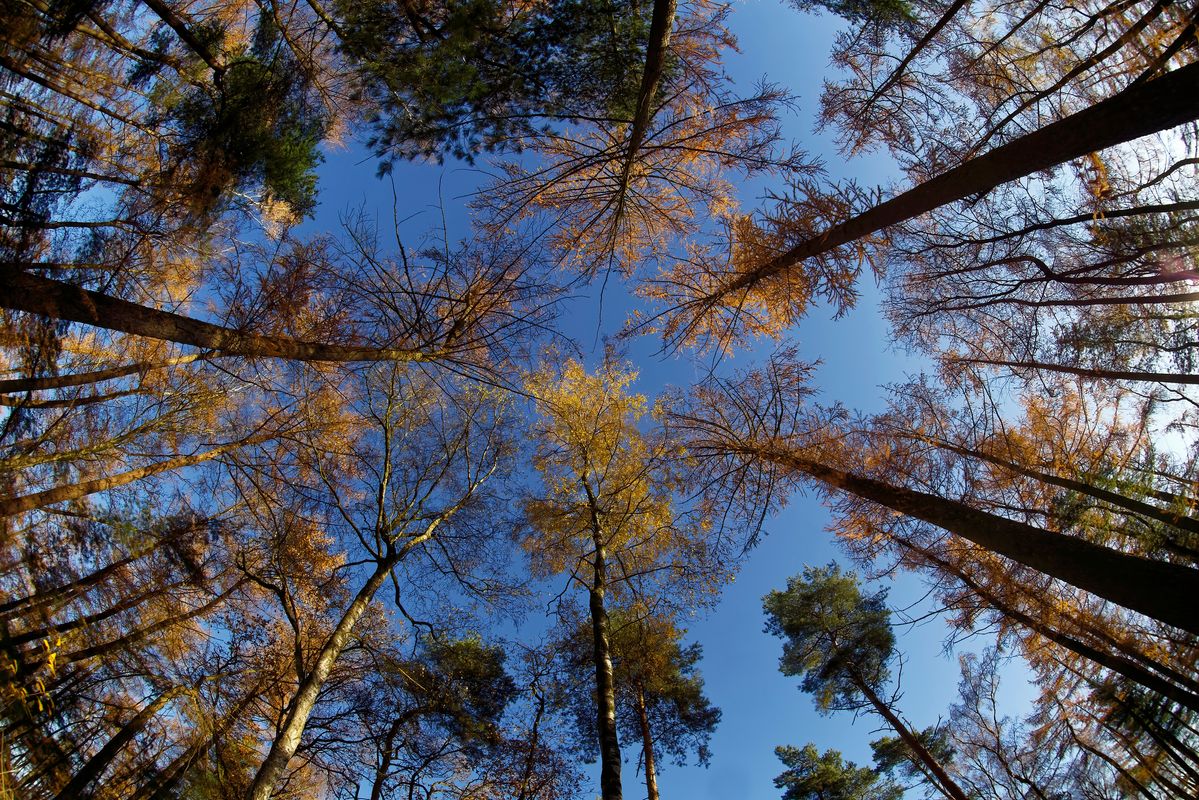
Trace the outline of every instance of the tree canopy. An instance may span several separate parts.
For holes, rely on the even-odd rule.
[[[762,625],[745,614],[712,638],[707,621],[766,535],[795,542],[791,581],[766,596],[767,631],[784,639],[781,667],[826,715],[845,710],[882,720],[886,736],[827,748],[823,729],[793,726],[812,743],[777,747],[785,769],[773,787],[791,800],[1199,797],[1199,426],[1195,285],[1199,278],[1199,68],[1194,7],[1165,0],[969,3],[964,0],[797,0],[769,12],[781,31],[830,20],[831,62],[819,99],[738,67],[737,48],[780,62],[719,0],[212,0],[11,0],[0,20],[0,798],[546,800],[633,794],[637,770],[654,800],[690,761],[706,766],[749,744],[729,677],[758,657],[730,642]],[[875,395],[827,399],[824,367],[801,359],[793,338],[815,338],[813,360],[838,336],[809,337],[811,313],[874,314],[915,366]],[[919,615],[937,620],[962,678],[944,716],[901,702],[905,665],[938,656],[910,649],[909,612],[887,603],[917,585]],[[843,565],[803,568],[814,511],[778,516],[808,490],[827,506]],[[377,179],[391,197],[348,211],[334,198]],[[1033,688],[1026,708],[1008,710],[999,695],[1016,674]],[[894,169],[887,186],[853,168],[871,150]],[[818,102],[818,133],[793,128],[800,103]],[[465,196],[430,188],[444,175],[470,183]],[[435,193],[440,225],[419,213]],[[827,140],[845,162],[813,156]],[[860,338],[852,320],[827,329]],[[598,755],[598,776],[575,764]]]

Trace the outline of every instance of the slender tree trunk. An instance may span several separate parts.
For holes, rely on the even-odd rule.
[[[791,452],[766,447],[745,449],[746,454],[770,461],[835,488],[945,529],[991,551],[1139,613],[1193,633],[1199,633],[1199,615],[1194,614],[1195,598],[1199,597],[1199,570],[1122,553],[1075,537],[1046,530],[975,509],[960,502],[889,484],[813,461]]]
[[[593,655],[596,679],[597,707],[597,724],[601,761],[601,791],[603,800],[622,800],[621,775],[621,754],[617,735],[614,674],[610,646],[609,618],[605,606],[606,578],[605,551],[597,535],[595,539],[596,549],[593,565],[593,583],[589,591],[589,607],[591,616],[593,637]]]
[[[218,606],[230,595],[244,585],[245,581],[239,581],[228,588],[203,605],[179,615],[170,617],[139,629],[119,638],[81,649],[64,655],[59,663],[74,663],[110,653],[120,648],[126,648],[138,643],[161,631],[175,626],[204,615]],[[42,658],[30,665],[28,673],[39,667],[46,661]]]
[[[177,365],[213,358],[212,354],[201,353],[188,355],[159,362],[140,362],[83,373],[43,377],[0,380],[0,393],[19,393],[66,388],[87,385]]]
[[[631,126],[615,206],[613,236],[624,214],[632,172],[650,124],[653,110],[653,100],[657,93],[665,66],[667,53],[676,11],[676,0],[655,0],[653,8],[646,55],[646,61],[638,96],[634,119]]]
[[[104,394],[96,394],[71,398],[50,400],[33,400],[25,398],[13,398],[0,394],[0,406],[32,409],[75,408],[109,401],[136,394],[144,393],[142,389],[128,389]]]
[[[1199,534],[1199,519],[1165,511],[1142,501],[1078,480],[1052,475],[1000,457],[945,441],[900,431],[899,435],[928,443],[938,448],[969,458],[977,459],[1000,467],[1010,472],[1102,501],[1142,516],[1188,532]],[[1175,554],[1194,559],[1199,556],[1199,552],[1171,543],[1165,543],[1165,547]]]
[[[1130,659],[1091,646],[1061,631],[1042,619],[1023,612],[991,591],[959,567],[917,546],[901,541],[901,545],[938,569],[954,577],[996,611],[1050,641],[1094,663],[1126,678],[1194,712],[1199,715],[1199,696],[1192,693],[1151,672],[1146,668]]]
[[[1085,368],[1030,360],[1013,361],[993,359],[969,358],[953,358],[951,363],[963,363],[1020,369],[1040,370],[1074,375],[1099,380],[1121,380],[1199,385],[1199,375],[1183,373],[1162,373]]]
[[[647,800],[659,800],[659,795],[656,777],[656,764],[654,754],[653,740],[643,688],[639,683],[637,687],[636,700],[636,708],[638,715],[638,721],[642,736],[643,755],[647,796]]]
[[[395,742],[404,724],[420,713],[420,709],[413,709],[398,715],[392,722],[383,740],[381,761],[376,770],[375,778],[371,788],[370,800],[382,800],[386,781],[394,759]]]
[[[426,357],[419,350],[333,345],[248,333],[134,303],[18,270],[0,270],[0,306],[164,341],[168,341],[213,351],[217,354],[308,361],[350,362],[367,361],[417,361]]]
[[[144,729],[157,713],[170,701],[190,691],[187,687],[179,686],[164,692],[121,727],[118,731],[72,778],[55,796],[55,800],[77,800],[86,796],[84,791],[91,782],[99,778],[121,749]]]
[[[0,501],[0,517],[14,515],[62,502],[78,499],[93,494],[121,487],[150,476],[204,463],[230,451],[254,443],[249,441],[221,445],[199,453],[185,456],[179,456],[106,478],[99,478],[10,498]],[[259,438],[253,441],[263,441]]]
[[[220,738],[252,703],[256,701],[265,684],[260,683],[255,686],[230,710],[219,718],[214,728],[210,731],[202,734],[178,756],[160,772],[153,775],[127,800],[173,800],[179,795],[171,791],[186,775],[188,770],[200,754]]]
[[[164,543],[160,540],[150,547],[120,560],[69,583],[59,585],[40,590],[28,595],[0,604],[0,615],[7,615],[19,610],[22,615],[27,615],[33,610],[52,602],[65,603],[85,592],[91,587],[101,582],[124,567],[142,558],[158,549]]]
[[[948,774],[935,758],[904,723],[856,672],[851,672],[851,681],[866,697],[876,710],[896,732],[904,743],[936,779],[939,788],[945,795],[953,800],[969,800],[966,794]]]
[[[982,195],[1003,184],[1102,149],[1175,127],[1199,118],[1199,63],[1184,66],[1143,84],[1125,89],[1112,97],[972,159],[799,244],[762,265],[732,280],[699,302],[703,305],[714,305],[728,297],[799,265],[802,261],[946,205],[976,195]]]
[[[343,614],[333,632],[323,645],[312,667],[298,687],[282,728],[276,736],[265,759],[257,772],[248,795],[248,800],[269,800],[276,785],[283,775],[291,758],[299,747],[306,724],[315,706],[319,693],[341,653],[348,643],[354,627],[368,607],[374,595],[386,579],[395,562],[393,557],[380,563]]]

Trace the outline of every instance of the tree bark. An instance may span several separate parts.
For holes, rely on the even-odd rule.
[[[907,726],[873,690],[860,674],[851,671],[851,681],[861,691],[876,710],[896,732],[900,738],[935,778],[939,785],[938,787],[945,795],[953,800],[969,800],[966,794],[956,782],[948,775],[940,764]]]
[[[93,494],[121,487],[146,477],[192,466],[208,461],[227,452],[252,443],[247,441],[221,445],[202,452],[186,456],[179,456],[109,477],[99,478],[10,498],[0,501],[0,517],[14,515],[61,502],[78,499]]]
[[[1018,369],[1040,370],[1074,375],[1099,380],[1123,380],[1168,383],[1191,385],[1199,385],[1199,375],[1180,373],[1165,373],[1096,369],[1070,366],[1030,360],[1015,361],[968,358],[953,358],[952,363],[964,363]]]
[[[167,367],[212,358],[212,354],[190,354],[189,355],[158,362],[141,362],[89,372],[45,377],[0,380],[0,393],[18,393],[66,388],[87,385]]]
[[[1176,127],[1199,118],[1199,62],[1176,69],[1156,79],[1126,89],[1101,102],[961,164],[795,246],[758,267],[734,279],[698,302],[702,305],[715,305],[725,298],[799,265],[802,261],[946,205],[976,195],[982,195],[1003,184],[1102,149]]]
[[[909,433],[901,431],[901,435],[927,442],[938,448],[969,458],[974,458],[1000,467],[1013,473],[1096,499],[1145,517],[1188,532],[1199,534],[1199,519],[1165,511],[1142,501],[1081,481],[1045,473],[984,452],[956,445],[946,441],[919,436],[914,437]],[[1177,555],[1181,555],[1194,559],[1199,553],[1186,548],[1168,544],[1165,546]]]
[[[589,592],[589,608],[591,616],[593,639],[593,656],[596,680],[597,712],[597,725],[601,762],[601,791],[603,800],[622,800],[621,775],[621,756],[616,727],[615,687],[613,665],[611,659],[609,621],[605,606],[606,578],[605,550],[597,535],[593,567],[593,582]]]
[[[745,454],[764,459],[851,494],[944,529],[989,550],[1124,607],[1192,633],[1199,633],[1199,615],[1194,614],[1195,598],[1199,597],[1199,570],[1127,554],[1071,536],[1053,532],[975,509],[960,502],[889,484],[804,458],[795,453],[765,447],[746,449]]]
[[[1022,611],[992,592],[959,567],[915,545],[900,541],[901,546],[910,550],[936,568],[954,577],[996,611],[1050,641],[1094,663],[1126,678],[1194,712],[1199,714],[1199,696],[1172,683],[1127,658],[1095,648],[1057,629],[1047,622]]]
[[[380,563],[343,614],[334,630],[321,648],[314,664],[298,687],[282,728],[273,741],[266,757],[256,774],[248,795],[248,800],[269,800],[277,783],[282,777],[291,758],[299,747],[306,724],[314,708],[321,688],[348,642],[356,624],[365,612],[378,589],[383,584],[396,562],[394,557]]]
[[[190,691],[187,687],[179,686],[164,692],[121,727],[115,735],[91,758],[84,765],[58,793],[53,800],[75,800],[87,796],[84,791],[91,782],[99,778],[121,749],[138,734],[168,702]]]
[[[426,358],[421,350],[333,345],[248,333],[138,304],[25,272],[5,270],[0,276],[0,306],[131,334],[211,350],[215,354],[308,361],[349,362],[372,361],[416,361]]]
[[[631,128],[620,179],[615,208],[613,229],[614,235],[624,213],[632,172],[638,153],[642,146],[652,117],[652,104],[660,83],[664,68],[676,10],[676,0],[655,0],[653,10],[646,54],[646,61],[638,96],[638,102]]]
[[[647,793],[647,800],[659,800],[659,793],[656,778],[656,764],[654,755],[653,738],[647,711],[643,687],[639,683],[637,687],[636,700],[636,708],[638,715],[638,721],[642,737],[645,778]]]

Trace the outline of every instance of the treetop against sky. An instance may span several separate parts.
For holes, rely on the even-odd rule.
[[[1193,598],[1199,594],[1195,429],[1199,75],[1194,11],[1175,3],[765,2],[410,0],[392,3],[150,0],[20,1],[0,21],[0,795],[35,798],[372,798],[764,797],[1147,798],[1199,795],[1199,683]]]

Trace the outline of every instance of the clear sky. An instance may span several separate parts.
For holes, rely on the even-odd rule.
[[[767,522],[767,533],[713,613],[690,624],[689,638],[704,645],[703,673],[709,697],[724,713],[713,742],[710,768],[662,766],[659,780],[663,798],[767,800],[781,795],[771,782],[782,768],[773,752],[775,745],[814,742],[821,748],[835,748],[863,766],[870,762],[869,740],[879,735],[874,717],[818,716],[794,678],[785,678],[776,670],[782,642],[763,632],[762,596],[808,565],[824,564],[840,555],[825,529],[829,515],[813,496],[794,497],[783,513]],[[748,87],[764,76],[799,95],[799,113],[785,121],[785,135],[824,160],[831,178],[857,178],[864,185],[890,183],[897,175],[885,154],[845,162],[812,127],[821,85],[829,73],[828,56],[837,22],[832,17],[801,14],[775,0],[746,0],[736,5],[729,21],[743,52],[729,56],[725,66],[740,86]],[[862,411],[880,410],[886,402],[882,386],[920,371],[920,361],[889,349],[887,325],[878,312],[876,286],[868,276],[862,283],[862,303],[847,316],[833,322],[829,309],[817,308],[795,333],[805,359],[823,361],[816,375],[820,402],[839,402]],[[396,166],[396,208],[412,247],[421,231],[441,227],[441,204],[452,241],[470,230],[463,205],[480,174],[463,164]],[[941,651],[945,629],[935,620],[912,630],[897,630],[904,658],[902,712],[919,728],[946,713],[956,694],[957,658]],[[360,205],[389,226],[393,201],[391,183],[375,179],[373,160],[356,148],[328,153],[321,175],[321,208],[311,230],[335,225],[339,214]],[[659,357],[657,340],[633,342],[628,353],[643,375],[637,389],[652,397],[665,382],[688,383],[700,369],[684,357]],[[585,350],[591,346],[598,323],[593,300],[569,325]],[[645,797],[642,777],[635,772],[636,746],[625,747],[624,791],[627,798]],[[910,577],[890,586],[893,605],[905,606],[920,599],[925,589]],[[619,288],[608,287],[602,329],[614,333],[623,320]],[[743,187],[742,199],[752,201],[764,187]],[[748,365],[753,358],[741,353],[733,365]]]

